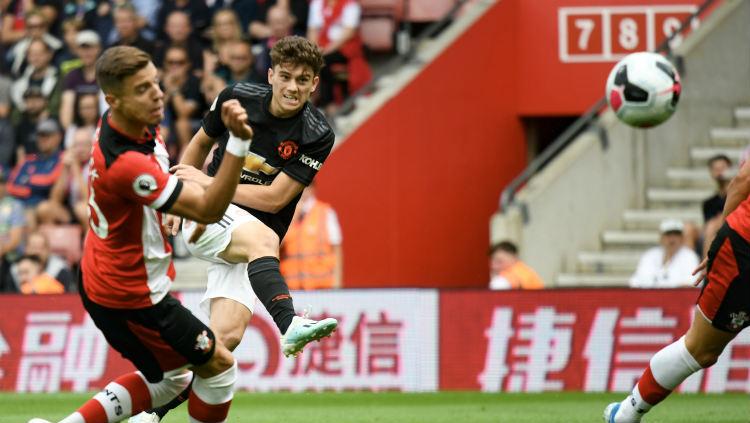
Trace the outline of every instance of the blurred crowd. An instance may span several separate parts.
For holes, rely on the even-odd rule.
[[[95,79],[95,62],[103,50],[114,45],[131,45],[150,53],[160,71],[165,100],[165,118],[161,130],[172,161],[176,163],[214,98],[227,85],[240,82],[266,83],[270,48],[282,37],[294,34],[308,37],[319,44],[327,61],[313,102],[328,114],[333,114],[348,95],[366,84],[371,76],[359,35],[361,5],[353,0],[19,0],[0,0],[0,189],[0,289],[5,292],[33,293],[75,291],[73,277],[80,255],[81,241],[87,229],[88,195],[86,185],[91,147],[99,117],[107,107]]]

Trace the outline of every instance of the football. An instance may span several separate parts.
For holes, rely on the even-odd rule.
[[[674,66],[660,54],[647,52],[639,52],[628,55],[616,64],[609,74],[606,85],[606,96],[608,103],[619,119],[631,126],[642,128],[653,127],[669,119],[676,109],[681,91],[680,77]]]

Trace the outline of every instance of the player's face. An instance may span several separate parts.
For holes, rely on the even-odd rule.
[[[123,80],[121,91],[120,95],[114,95],[108,100],[111,106],[125,118],[136,123],[144,125],[157,125],[163,120],[164,112],[163,93],[159,85],[157,70],[153,63],[149,63],[147,66]]]
[[[318,84],[319,78],[315,76],[310,66],[287,64],[280,64],[269,70],[268,75],[268,82],[272,85],[273,95],[270,107],[271,113],[278,117],[288,117],[297,113],[309,99],[312,93]]]

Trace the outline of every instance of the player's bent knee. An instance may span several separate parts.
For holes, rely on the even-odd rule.
[[[235,361],[231,353],[223,344],[219,342],[217,344],[211,359],[206,363],[193,369],[195,373],[204,379],[212,377],[224,372],[234,365]]]
[[[242,339],[244,332],[244,328],[234,327],[225,332],[221,332],[218,334],[219,338],[224,345],[232,352],[238,346]]]

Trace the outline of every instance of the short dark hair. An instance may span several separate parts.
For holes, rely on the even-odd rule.
[[[492,245],[489,250],[489,255],[492,256],[495,252],[499,251],[503,251],[513,255],[517,257],[518,251],[517,246],[512,242],[508,240],[504,240],[499,242]]]
[[[270,52],[272,67],[282,64],[288,64],[309,66],[313,71],[314,75],[319,75],[324,63],[322,52],[319,46],[307,39],[299,36],[287,36],[278,41],[273,47]]]
[[[151,61],[150,55],[143,51],[137,48],[128,46],[116,46],[105,50],[101,57],[96,61],[96,80],[103,92],[107,94],[118,92],[124,79],[133,75],[148,65]]]
[[[714,162],[719,161],[721,160],[726,162],[729,166],[732,166],[732,162],[730,158],[727,155],[723,154],[717,154],[709,158],[707,165],[710,167],[712,166]]]

